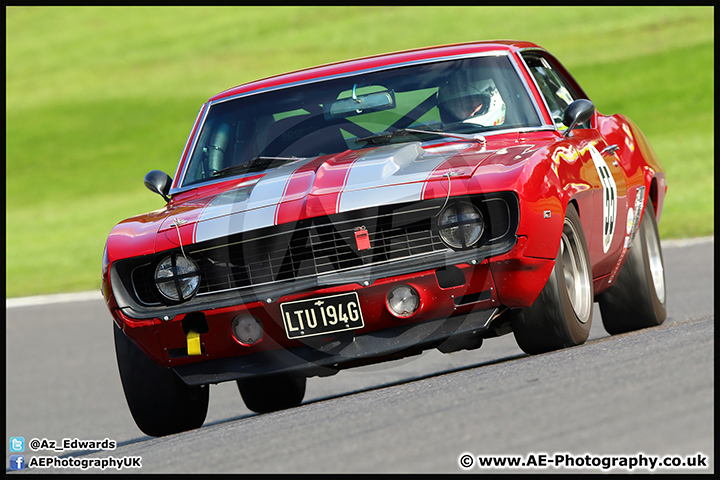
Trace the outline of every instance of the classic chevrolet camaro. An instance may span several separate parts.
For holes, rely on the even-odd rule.
[[[567,70],[546,50],[529,42],[499,41],[449,45],[368,57],[297,71],[244,84],[211,97],[200,109],[173,177],[155,169],[145,176],[145,185],[166,200],[164,208],[122,221],[111,231],[104,251],[102,292],[114,320],[116,355],[126,399],[137,426],[147,435],[160,436],[200,427],[206,418],[210,385],[235,380],[247,408],[260,413],[298,406],[303,400],[307,377],[331,375],[346,368],[401,358],[436,348],[445,353],[479,347],[484,339],[512,332],[521,350],[533,354],[582,344],[588,338],[595,300],[599,303],[603,324],[610,334],[659,325],[666,317],[664,268],[657,228],[667,187],[664,171],[643,133],[626,116],[600,114]]]

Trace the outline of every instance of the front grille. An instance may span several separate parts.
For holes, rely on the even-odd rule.
[[[390,212],[365,212],[344,219],[339,216],[316,218],[309,222],[300,222],[288,231],[287,226],[277,227],[254,238],[232,241],[227,244],[194,251],[192,255],[201,266],[203,280],[198,295],[225,290],[256,286],[278,281],[285,281],[340,272],[355,268],[442,251],[447,248],[432,229],[432,217],[439,207],[427,205],[423,208],[407,208]],[[368,231],[370,248],[360,250],[354,234],[360,228]]]
[[[319,277],[371,266],[391,265],[395,262],[406,261],[448,251],[448,247],[441,241],[436,228],[436,218],[445,203],[443,199],[385,206],[329,216],[325,216],[234,235],[224,238],[185,247],[185,251],[201,268],[201,281],[198,296],[243,289],[279,282],[291,282],[306,278]],[[473,197],[472,201],[482,211],[489,234],[477,248],[507,239],[508,235],[514,235],[515,214],[506,196]],[[131,275],[135,296],[143,305],[159,304],[152,279],[155,261],[133,268]],[[368,231],[370,249],[359,249],[354,233],[363,229]]]

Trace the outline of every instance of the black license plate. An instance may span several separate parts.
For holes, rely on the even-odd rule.
[[[358,296],[356,292],[283,303],[280,306],[288,339],[293,339],[361,328],[364,324]]]

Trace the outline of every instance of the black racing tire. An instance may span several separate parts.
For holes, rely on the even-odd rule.
[[[560,245],[553,269],[545,286],[531,307],[509,311],[513,333],[520,348],[526,353],[537,354],[582,344],[587,340],[590,331],[593,313],[593,287],[590,262],[587,244],[578,213],[573,206],[569,204],[564,222]]]
[[[209,400],[209,386],[196,387],[188,386],[171,370],[158,365],[148,358],[133,341],[129,338],[114,323],[114,334],[117,362],[124,392],[129,408],[138,428],[147,435],[158,437],[190,430],[201,427],[206,418]]]
[[[277,374],[269,376],[250,377],[237,380],[238,389],[247,408],[256,413],[266,413],[299,406],[302,402],[306,389],[307,377],[289,374]]]
[[[652,203],[648,202],[637,233],[624,264],[614,284],[597,297],[605,329],[611,334],[618,334],[659,325],[663,323],[667,315],[666,304],[666,290],[663,255]]]

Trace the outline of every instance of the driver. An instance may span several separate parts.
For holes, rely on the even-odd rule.
[[[501,125],[505,119],[506,106],[493,80],[488,79],[472,82],[465,82],[447,83],[439,87],[437,100],[441,118],[444,124],[458,123],[460,122],[488,126]]]

